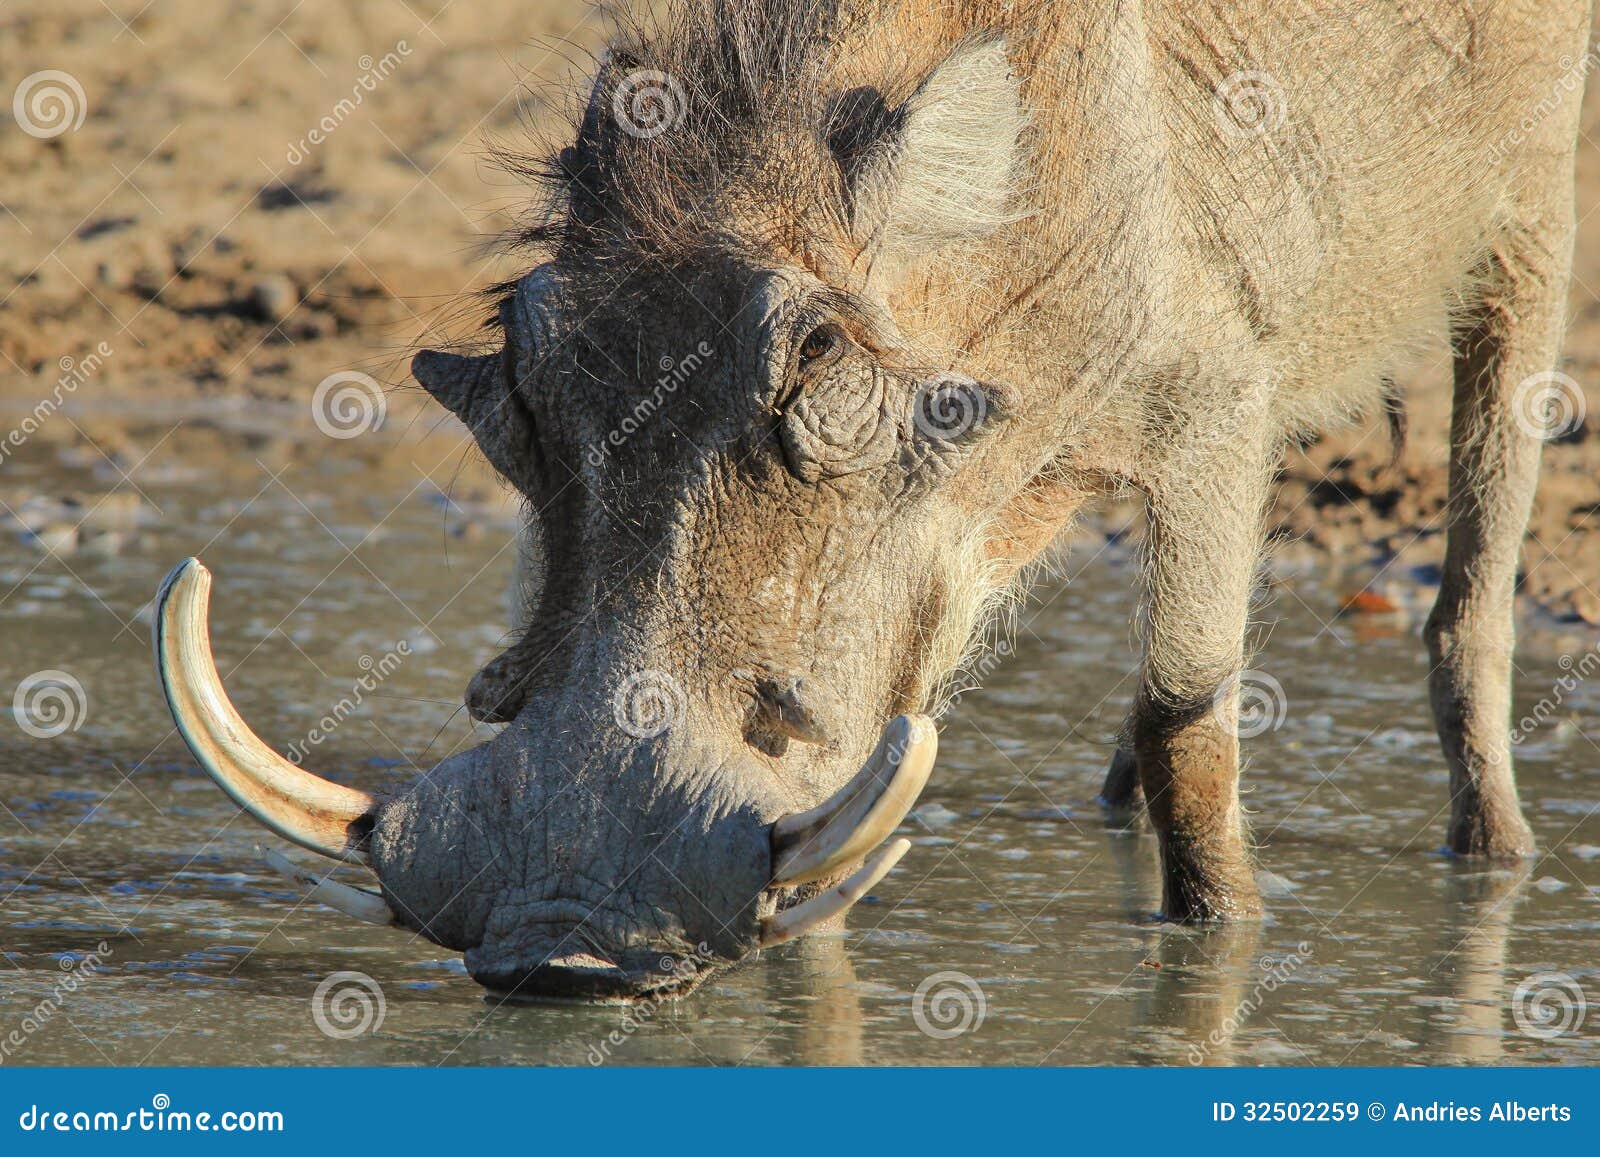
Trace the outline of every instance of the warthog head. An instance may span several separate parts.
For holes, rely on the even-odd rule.
[[[205,571],[185,563],[166,586],[157,631],[168,698],[192,748],[238,803],[290,841],[373,868],[381,893],[302,876],[319,900],[464,951],[471,975],[494,990],[598,1000],[679,989],[707,970],[835,919],[888,870],[909,844],[888,840],[924,785],[937,741],[927,710],[960,662],[989,605],[1060,526],[1059,477],[1023,394],[964,351],[971,308],[947,303],[983,283],[970,254],[1016,218],[1024,115],[1003,40],[963,37],[924,61],[828,49],[825,24],[759,27],[746,4],[678,24],[606,55],[574,139],[548,167],[560,206],[534,235],[546,259],[502,294],[496,350],[476,356],[423,351],[412,364],[418,381],[465,424],[492,465],[526,498],[538,547],[525,637],[502,660],[498,713],[510,723],[493,741],[444,761],[400,795],[380,800],[300,772],[252,736],[223,696],[205,644]]]

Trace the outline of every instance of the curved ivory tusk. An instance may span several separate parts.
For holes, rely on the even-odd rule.
[[[770,947],[798,937],[847,911],[871,888],[887,874],[911,846],[909,839],[900,838],[883,847],[869,858],[860,869],[841,883],[794,907],[777,913],[763,921],[760,941],[761,947]]]
[[[199,763],[238,805],[281,837],[332,858],[365,863],[366,834],[380,801],[367,793],[330,782],[304,771],[271,749],[247,727],[226,695],[212,657],[207,621],[211,573],[192,557],[171,571],[158,592],[154,620],[154,645],[164,694],[178,729]]]
[[[264,861],[274,870],[305,889],[304,895],[308,898],[363,922],[383,926],[391,926],[397,924],[394,913],[380,894],[326,878],[320,878],[308,870],[299,867],[275,850],[267,849],[262,852]]]
[[[851,782],[815,809],[781,818],[773,826],[771,838],[774,886],[790,886],[820,880],[856,863],[893,833],[925,787],[937,753],[937,732],[930,718],[920,715],[902,715],[888,723],[876,749]]]

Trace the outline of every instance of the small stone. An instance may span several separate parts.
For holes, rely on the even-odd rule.
[[[1586,588],[1580,588],[1571,594],[1571,606],[1574,614],[1586,624],[1600,626],[1600,596]]]
[[[126,532],[116,531],[103,531],[80,535],[80,552],[87,556],[99,558],[111,558],[119,556],[134,541],[134,536]]]
[[[1397,612],[1402,608],[1386,594],[1369,589],[1363,589],[1346,595],[1340,602],[1340,612],[1347,614],[1388,614]]]
[[[209,251],[216,254],[229,254],[237,248],[236,243],[224,233],[215,234],[204,226],[196,225],[187,230],[183,235],[172,242],[169,247],[170,260],[174,270],[181,274],[190,273],[190,267]]]
[[[1268,898],[1284,898],[1299,889],[1299,884],[1275,873],[1263,869],[1257,871],[1256,876],[1257,885],[1263,897]]]
[[[958,813],[937,802],[930,802],[919,806],[910,813],[909,819],[931,829],[937,829],[945,827],[959,818]]]
[[[24,536],[25,540],[32,546],[42,552],[55,555],[69,555],[75,553],[79,544],[79,531],[76,525],[64,523],[50,523]]]
[[[90,499],[82,521],[84,529],[99,532],[116,532],[134,530],[148,518],[144,502],[138,494],[131,491],[119,491]]]
[[[97,263],[95,276],[98,284],[106,288],[119,290],[125,288],[131,283],[133,276],[133,268],[127,261],[116,255],[105,259]]]
[[[1533,887],[1547,894],[1557,893],[1570,887],[1569,883],[1547,875],[1533,882]]]
[[[299,304],[299,291],[289,278],[279,273],[261,278],[252,286],[249,295],[249,307],[254,314],[262,320],[276,324],[287,319]]]

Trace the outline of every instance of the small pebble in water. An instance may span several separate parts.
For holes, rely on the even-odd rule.
[[[1257,883],[1262,895],[1268,898],[1288,896],[1299,888],[1299,884],[1273,872],[1262,869],[1256,873]]]
[[[929,802],[916,807],[910,814],[909,818],[925,827],[936,830],[947,826],[959,818],[959,814],[951,809],[937,802]]]

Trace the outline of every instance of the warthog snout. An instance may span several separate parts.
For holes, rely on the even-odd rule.
[[[412,929],[441,945],[463,951],[472,977],[493,990],[519,996],[605,1001],[688,990],[712,971],[761,947],[781,943],[839,917],[891,868],[910,845],[905,839],[887,841],[921,792],[933,764],[937,741],[931,722],[921,716],[895,718],[854,777],[818,806],[801,811],[754,766],[736,766],[724,744],[701,742],[690,725],[614,741],[610,707],[585,720],[570,706],[536,698],[494,741],[450,757],[393,797],[383,798],[321,779],[289,762],[255,736],[226,697],[211,656],[207,626],[210,573],[193,558],[176,568],[160,589],[154,641],[165,695],[180,731],[202,766],[241,807],[281,837],[331,858],[371,868],[380,886],[375,892],[317,876],[273,851],[266,858],[313,899],[363,921]]]

